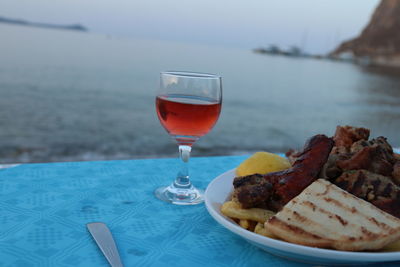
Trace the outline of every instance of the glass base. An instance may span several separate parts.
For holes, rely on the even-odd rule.
[[[189,188],[178,188],[173,185],[169,185],[171,186],[157,188],[154,193],[157,198],[163,201],[178,205],[195,205],[204,202],[204,191],[196,188],[192,186]]]

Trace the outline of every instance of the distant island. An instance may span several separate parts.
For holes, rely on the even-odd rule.
[[[25,20],[19,19],[14,19],[2,17],[0,17],[0,23],[4,23],[17,25],[34,27],[49,28],[66,30],[70,30],[87,32],[88,30],[87,28],[79,24],[65,25],[61,25],[45,23],[31,22]]]

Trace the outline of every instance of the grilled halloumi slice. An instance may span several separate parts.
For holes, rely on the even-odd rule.
[[[271,218],[265,224],[265,228],[281,239],[293,243],[316,247],[350,251],[377,250],[382,248],[386,245],[400,239],[400,219],[397,218],[381,210],[369,203],[352,195],[326,180],[322,179],[318,179],[309,186],[299,195],[286,204],[283,209]]]

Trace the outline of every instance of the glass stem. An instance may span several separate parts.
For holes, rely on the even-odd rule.
[[[174,186],[177,188],[187,189],[191,187],[192,185],[189,178],[189,161],[190,157],[191,147],[186,145],[179,145],[179,153],[181,161],[181,166],[177,176],[174,182]]]

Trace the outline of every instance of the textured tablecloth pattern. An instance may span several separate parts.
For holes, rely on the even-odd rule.
[[[105,222],[112,231],[125,266],[302,266],[302,264],[275,257],[255,247],[222,227],[209,216],[204,205],[190,206],[177,206],[161,202],[152,195],[155,187],[170,184],[178,170],[178,159],[146,160],[59,163],[41,164],[27,164],[8,169],[0,170],[0,266],[108,266],[107,262],[88,233],[85,224],[90,222],[99,221]],[[237,166],[246,157],[242,156],[224,157],[192,158],[190,166],[193,184],[204,189],[211,180],[220,174]]]

